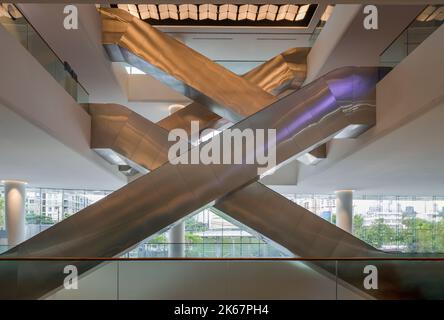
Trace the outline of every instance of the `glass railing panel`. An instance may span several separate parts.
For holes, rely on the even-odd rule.
[[[119,278],[120,274],[119,267],[120,261],[107,261],[102,263],[97,262],[98,266],[88,271],[84,274],[78,277],[77,286],[66,277],[72,274],[69,270],[73,269],[67,269],[62,280],[59,287],[50,293],[46,294],[43,298],[47,300],[119,300]],[[66,267],[75,266],[80,263],[76,261],[65,261],[59,267],[60,271]]]
[[[0,259],[0,275],[2,283],[0,293],[3,298],[8,297],[12,294],[22,298],[59,299],[181,299],[185,300],[194,299],[319,299],[324,300],[345,299],[349,300],[374,299],[444,299],[444,260],[437,258],[400,258],[312,259],[113,259],[85,258],[81,260],[48,259],[10,260]],[[76,279],[73,266],[79,271]]]
[[[344,288],[351,287],[361,292],[363,298],[382,299],[444,299],[444,261],[431,259],[419,258],[419,260],[396,260],[398,259],[386,260],[338,261],[337,271],[338,277],[338,284],[346,284],[338,287]],[[338,290],[338,299],[348,299],[348,291]]]
[[[336,299],[336,283],[334,278],[322,272],[315,271],[304,262],[296,261],[234,261],[228,260],[208,261],[172,261],[165,260],[161,261],[119,261],[119,299],[242,299]],[[330,261],[323,264],[335,264]]]
[[[9,251],[10,246],[2,244],[0,246],[0,254],[7,251],[8,249]],[[0,240],[2,239],[1,237]]]
[[[89,99],[87,91],[82,86],[65,67],[65,65],[32,26],[23,16],[13,19],[7,16],[0,16],[0,24],[24,46],[28,51],[52,76],[78,103],[87,103]],[[13,8],[19,12],[17,8]]]
[[[390,45],[384,51],[380,56],[380,66],[393,67],[399,63],[418,47],[421,43],[431,35],[435,30],[441,26],[444,20],[438,15],[433,13],[437,10],[441,10],[439,6],[428,6]]]

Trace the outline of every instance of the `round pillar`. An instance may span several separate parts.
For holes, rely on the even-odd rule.
[[[336,193],[336,225],[345,231],[352,233],[353,221],[353,190],[337,190]]]
[[[168,233],[168,239],[170,243],[169,245],[168,254],[169,257],[185,257],[185,225],[182,221],[171,228]],[[169,106],[169,113],[170,115],[184,108],[184,105],[174,104]]]
[[[6,228],[8,240],[8,246],[15,246],[20,243],[24,241],[26,236],[25,223],[25,210],[26,188],[26,183],[21,181],[3,181],[5,189],[5,214]]]
[[[185,223],[181,222],[172,227],[169,231],[168,236],[170,244],[169,243],[169,248],[168,253],[169,257],[185,257],[185,229],[184,224]]]

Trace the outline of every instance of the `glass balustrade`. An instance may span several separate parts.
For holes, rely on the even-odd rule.
[[[438,28],[442,25],[444,19],[439,13],[443,6],[436,5],[432,5],[425,8],[416,18],[383,52],[380,56],[380,66],[389,67],[394,67],[410,54]]]
[[[232,299],[327,299],[331,300],[356,299],[444,299],[444,259],[400,257],[395,259],[376,258],[332,259],[309,258],[263,259],[157,259],[153,258],[141,259],[110,259],[102,258],[54,259],[36,258],[19,260],[0,258],[0,277],[10,276],[18,272],[13,282],[4,284],[0,290],[9,290],[13,289],[22,294],[38,294],[38,298],[49,299]],[[31,272],[32,278],[26,273]]]
[[[77,81],[76,76],[70,69],[70,67],[59,58],[39,34],[15,6],[11,4],[4,4],[0,16],[0,25],[19,41],[28,51],[51,75],[78,103],[87,103],[89,99],[87,90]]]

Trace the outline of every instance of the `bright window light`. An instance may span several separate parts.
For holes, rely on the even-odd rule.
[[[297,15],[295,21],[299,21],[304,19],[308,10],[310,6],[311,5],[303,5],[305,6],[301,6]]]
[[[139,9],[141,18],[144,19],[154,19],[159,20],[159,16],[156,5],[148,4],[150,5],[142,4],[144,5],[139,5]]]
[[[135,67],[131,66],[125,66],[125,68],[126,72],[130,75],[141,75],[146,74],[146,73],[139,69]]]
[[[199,16],[200,20],[209,19],[213,20],[217,20],[217,6],[212,4],[203,4],[199,6]]]
[[[290,5],[286,4],[288,5],[282,5],[279,9],[278,15],[277,16],[276,21],[286,20],[290,21],[294,21],[296,14],[298,10],[298,6],[296,5]]]
[[[179,5],[179,10],[180,18],[181,20],[188,19],[198,20],[198,10],[196,5],[192,4],[181,4],[183,5]]]
[[[259,10],[259,13],[257,17],[257,20],[262,20],[266,19],[272,21],[274,21],[276,17],[276,15],[278,11],[278,6],[274,5],[262,5]]]
[[[333,10],[334,6],[330,5],[328,5],[320,19],[320,20],[325,22],[326,21],[328,20],[331,15],[331,14]]]
[[[246,19],[254,21],[256,20],[257,10],[258,12],[258,6],[249,4],[245,4],[247,5],[242,5],[239,7],[239,11],[238,20],[244,20]]]
[[[224,4],[219,7],[219,20],[227,20],[225,19],[234,20],[234,22],[237,18],[237,11],[238,9],[236,5],[228,4]]]
[[[173,4],[160,4],[159,7],[160,19],[162,20],[167,19],[171,19],[178,20],[179,18],[177,8],[177,6]]]

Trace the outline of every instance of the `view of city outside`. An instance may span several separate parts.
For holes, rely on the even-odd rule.
[[[418,252],[444,252],[444,197],[434,196],[423,197],[405,196],[354,196],[354,216],[353,231],[354,235],[374,246],[385,251]],[[280,257],[289,254],[264,241],[258,234],[241,227],[213,208],[207,208],[185,220],[185,255],[189,257]],[[27,188],[26,215],[27,237],[29,238],[108,195],[111,191],[70,190]],[[285,194],[286,197],[328,221],[335,224],[336,217],[335,195],[323,195]],[[160,257],[168,255],[169,242],[167,232],[148,238],[126,255],[134,257]],[[6,244],[4,205],[4,190],[0,185],[0,245]]]
[[[218,257],[222,258],[233,257],[281,257],[290,256],[289,252],[283,251],[261,239],[261,236],[248,231],[244,226],[237,222],[234,224],[226,219],[230,219],[222,213],[212,208],[207,208],[194,215],[185,219],[185,234],[184,255],[187,257]],[[127,257],[167,257],[170,244],[168,237],[168,232],[164,232],[159,235],[151,237],[144,241],[125,255]]]
[[[5,228],[5,221],[4,204],[4,197],[2,192],[0,195],[0,230],[4,230]]]

